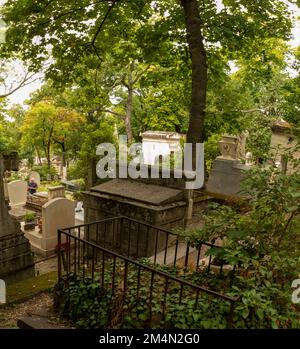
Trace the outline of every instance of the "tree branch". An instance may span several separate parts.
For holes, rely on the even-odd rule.
[[[91,110],[90,109],[88,113],[100,112],[104,112],[112,114],[119,117],[123,119],[125,118],[125,115],[122,114],[117,112],[112,111],[108,109],[101,109],[101,107],[99,106],[95,108]]]
[[[7,93],[1,94],[0,93],[0,98],[5,98],[11,95],[19,89],[30,84],[35,81],[39,79],[38,78],[31,80],[34,75],[36,75],[36,73],[30,74],[29,75],[28,71],[22,80],[17,86],[13,88],[9,91]]]
[[[133,85],[147,72],[150,67],[150,63],[143,71],[138,74],[137,75],[135,79],[133,80],[132,85]]]
[[[123,119],[125,118],[125,115],[122,114],[117,112],[112,111],[108,109],[102,109],[98,111],[102,112],[106,112],[114,115],[119,117]]]
[[[38,26],[41,26],[46,25],[52,22],[54,22],[59,19],[77,12],[82,10],[90,6],[91,5],[95,5],[101,2],[103,2],[106,0],[99,0],[101,1],[97,1],[91,4],[91,3],[88,4],[65,12],[59,14],[55,17],[49,19],[49,20],[39,23],[38,22]],[[44,10],[50,5],[52,1],[50,1],[45,7],[43,10]]]
[[[115,5],[119,0],[113,0],[113,2],[108,9],[104,17],[94,35],[94,37],[92,41],[92,45],[94,45],[98,35],[99,35],[100,32],[111,11]]]

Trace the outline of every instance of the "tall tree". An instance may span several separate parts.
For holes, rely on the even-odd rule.
[[[254,1],[244,0],[224,0],[222,8],[217,0],[162,0],[147,2],[143,0],[113,1],[96,0],[92,1],[84,0],[78,5],[78,1],[72,0],[65,2],[54,0],[43,2],[32,0],[8,0],[3,7],[4,19],[8,25],[7,38],[8,43],[3,49],[7,52],[21,52],[24,59],[31,59],[37,71],[51,53],[53,61],[47,74],[57,81],[64,81],[79,73],[84,59],[86,65],[92,56],[98,58],[97,66],[100,68],[104,55],[115,50],[118,45],[121,49],[123,44],[128,47],[127,43],[132,41],[139,50],[128,50],[127,55],[122,51],[128,62],[128,55],[133,59],[138,55],[144,63],[152,63],[155,59],[163,64],[166,50],[186,52],[187,44],[191,61],[192,81],[189,130],[186,138],[193,143],[204,141],[204,123],[206,104],[207,78],[208,64],[211,60],[210,55],[218,48],[232,58],[238,52],[249,58],[255,51],[258,40],[272,37],[288,39],[292,23],[288,3],[295,1],[275,0]],[[95,65],[93,58],[90,64]],[[133,33],[130,28],[135,28]]]
[[[67,147],[72,138],[78,136],[77,132],[80,128],[83,122],[83,116],[74,111],[66,108],[59,107],[58,109],[51,101],[41,101],[29,107],[31,108],[26,112],[23,124],[21,128],[23,146],[31,146],[39,154],[44,153],[47,161],[49,169],[51,165],[51,153],[55,144],[59,146],[62,156],[63,161],[65,164]]]

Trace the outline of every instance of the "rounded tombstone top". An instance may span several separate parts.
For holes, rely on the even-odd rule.
[[[280,119],[273,121],[271,125],[271,128],[273,132],[286,133],[291,131],[292,127],[292,125],[283,119]]]

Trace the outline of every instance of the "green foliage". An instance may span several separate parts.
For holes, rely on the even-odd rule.
[[[78,160],[75,166],[77,173],[77,178],[82,178],[87,179],[89,166],[93,166],[93,172],[95,169],[97,159],[96,152],[97,146],[103,143],[114,143],[115,141],[113,134],[114,129],[112,121],[108,119],[104,119],[96,123],[90,124],[85,125],[82,131],[81,136],[81,147],[77,155],[78,156]]]
[[[39,173],[41,181],[48,181],[50,177],[50,180],[54,178],[57,174],[56,170],[52,165],[49,170],[49,168],[47,164],[42,164],[44,165],[36,165],[32,166],[31,170]]]
[[[219,156],[220,153],[218,143],[220,141],[221,137],[221,135],[216,134],[212,134],[204,144],[205,155],[205,159],[206,171],[210,171],[212,167],[213,162],[217,156]]]
[[[66,316],[71,319],[78,328],[91,329],[95,328],[100,329],[105,329],[108,323],[109,309],[111,294],[109,291],[102,289],[99,283],[92,282],[88,279],[84,280],[75,275],[71,275],[67,281],[61,281],[61,283],[57,285],[55,291],[57,296],[62,297],[65,301],[60,310],[64,316]]]
[[[137,299],[137,285],[138,269],[132,266],[128,268],[126,296],[122,290],[122,279],[124,271],[121,264],[116,263],[115,285],[114,294],[111,293],[110,283],[112,276],[112,265],[111,261],[106,261],[105,274],[106,287],[101,287],[102,281],[98,281],[95,273],[95,282],[86,276],[84,280],[81,276],[70,275],[68,279],[63,279],[56,287],[55,291],[61,303],[59,309],[62,315],[67,317],[79,328],[119,328],[126,329],[159,328],[188,329],[196,328],[203,329],[209,328],[222,329],[228,326],[227,320],[230,306],[228,302],[200,293],[197,306],[195,310],[195,292],[191,289],[184,288],[181,302],[179,301],[180,293],[180,285],[169,280],[166,298],[164,296],[165,279],[158,276],[154,278],[154,286],[152,290],[152,300],[150,304],[150,291],[151,275],[143,269],[140,274],[139,296]],[[190,275],[186,279],[194,283],[200,281],[199,274],[195,272],[195,276]],[[203,283],[213,280],[206,273],[201,279]],[[182,273],[181,268],[174,273]],[[165,319],[161,316],[165,309]],[[150,262],[143,261],[144,265]]]
[[[187,130],[190,105],[191,85],[190,58],[187,49],[183,8],[177,0],[161,0],[155,3],[132,0],[124,2],[97,1],[92,4],[84,0],[80,7],[75,0],[63,3],[56,0],[46,4],[37,4],[33,1],[11,0],[3,4],[3,16],[7,26],[7,42],[0,52],[5,58],[17,52],[25,61],[30,61],[32,70],[38,71],[49,57],[51,50],[51,63],[47,68],[46,76],[55,82],[33,97],[34,103],[40,102],[42,95],[54,98],[56,106],[77,108],[92,117],[104,115],[103,109],[115,116],[116,123],[123,132],[125,115],[130,116],[135,139],[145,129],[161,129],[182,132]],[[289,39],[292,22],[287,2],[282,0],[258,2],[240,1],[226,1],[220,10],[214,1],[198,2],[201,18],[202,32],[206,45],[209,75],[207,115],[205,123],[207,139],[214,134],[230,133],[251,127],[251,121],[241,122],[245,110],[267,107],[269,117],[278,117],[281,110],[281,91],[285,57],[288,49],[283,41]],[[241,69],[240,76],[230,78],[229,60],[234,60]],[[288,98],[293,98],[295,87],[289,84]],[[78,149],[74,141],[71,153],[74,157]],[[129,101],[129,90],[133,90],[133,99]],[[100,28],[100,18],[106,18]],[[252,128],[260,129],[259,123]],[[66,91],[58,91],[62,86]],[[286,102],[285,110],[289,108]]]
[[[243,183],[243,193],[247,196],[247,200],[242,206],[234,207],[214,205],[206,217],[204,227],[200,230],[187,233],[192,244],[198,245],[201,240],[216,241],[220,239],[223,243],[221,248],[211,250],[207,253],[226,264],[237,264],[239,268],[233,283],[234,292],[231,294],[243,294],[242,301],[236,308],[235,321],[237,327],[246,328],[300,328],[300,315],[299,310],[291,301],[291,290],[290,286],[293,280],[298,278],[300,266],[299,252],[300,248],[299,233],[300,221],[299,217],[300,195],[299,161],[290,156],[295,149],[286,152],[293,170],[288,175],[284,174],[274,166],[257,167],[250,171]]]
[[[31,212],[27,212],[24,217],[24,220],[26,223],[34,221],[36,217],[36,214]]]

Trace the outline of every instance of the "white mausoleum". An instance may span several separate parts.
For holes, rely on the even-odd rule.
[[[180,150],[180,145],[181,139],[185,136],[176,132],[156,131],[147,131],[141,134],[142,138],[142,148],[144,164],[153,165],[158,162],[159,156],[168,156],[171,152],[175,153]]]

